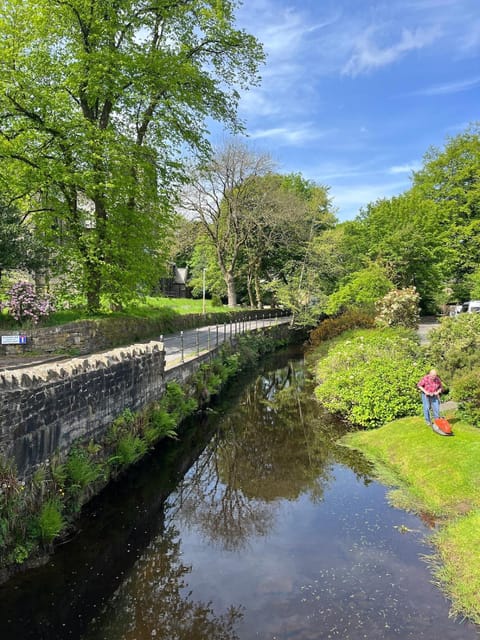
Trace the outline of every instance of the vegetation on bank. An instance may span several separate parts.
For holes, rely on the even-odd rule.
[[[233,376],[241,369],[253,363],[264,354],[286,343],[272,334],[251,334],[239,337],[237,346],[224,345],[216,358],[202,365],[190,381],[187,389],[175,383],[168,383],[165,393],[159,401],[135,414],[127,409],[115,420],[102,438],[97,441],[75,442],[64,460],[57,453],[37,469],[26,482],[19,479],[12,461],[0,458],[0,569],[23,564],[51,551],[53,542],[69,533],[82,506],[109,481],[114,479],[148,453],[164,437],[177,437],[177,430],[184,418],[206,403]]]
[[[480,379],[479,374],[480,318],[474,314],[457,318],[445,318],[430,333],[428,344],[421,347],[413,334],[398,328],[373,328],[348,330],[349,324],[356,328],[359,323],[355,314],[330,320],[326,328],[312,331],[313,343],[318,345],[309,358],[317,379],[316,395],[320,402],[355,425],[369,428],[348,434],[341,441],[347,446],[361,450],[375,465],[379,480],[395,488],[390,491],[391,502],[398,507],[416,512],[427,522],[435,522],[437,528],[431,538],[436,550],[430,560],[435,579],[452,600],[452,615],[463,615],[480,624],[480,559],[477,552],[480,541],[480,463],[480,434],[478,418],[480,414]],[[425,426],[416,382],[433,364],[437,367],[459,409],[449,415],[454,431],[454,437],[441,437]],[[325,337],[324,341],[319,340],[319,332]]]

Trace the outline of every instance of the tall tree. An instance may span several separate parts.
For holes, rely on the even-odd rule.
[[[235,130],[239,127],[236,114],[239,88],[258,82],[257,71],[264,54],[255,38],[234,27],[235,2],[226,0],[11,0],[3,5],[0,20],[0,157],[8,161],[9,171],[17,176],[15,182],[16,196],[22,198],[27,212],[35,212],[44,231],[60,237],[69,257],[81,264],[81,282],[91,309],[98,308],[102,292],[120,301],[157,278],[162,243],[171,215],[171,197],[175,184],[184,178],[179,150],[189,146],[198,153],[207,151],[205,119],[210,116]]]
[[[268,155],[254,153],[242,142],[235,140],[227,143],[215,153],[210,160],[199,165],[196,170],[192,170],[191,180],[182,197],[182,206],[201,222],[216,251],[218,263],[227,288],[228,305],[234,307],[237,303],[237,290],[236,281],[239,259],[249,237],[255,227],[255,219],[251,207],[251,199],[258,178],[267,174],[274,164]]]
[[[398,288],[415,286],[421,297],[423,310],[433,313],[438,299],[441,294],[443,283],[439,266],[441,258],[437,208],[433,203],[412,189],[399,196],[380,200],[367,206],[358,219],[359,224],[356,229],[350,228],[356,239],[363,238],[358,247],[363,257],[383,265],[389,277]]]
[[[479,265],[480,257],[480,124],[474,124],[467,128],[463,133],[448,139],[444,149],[431,148],[424,157],[424,167],[414,175],[414,190],[424,199],[436,206],[437,228],[437,235],[442,245],[443,260],[441,267],[453,290],[453,295],[460,299],[469,295],[469,277]]]

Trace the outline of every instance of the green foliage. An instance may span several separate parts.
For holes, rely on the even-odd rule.
[[[458,416],[474,426],[480,426],[480,365],[475,368],[455,376],[451,390],[452,395],[458,403]]]
[[[225,296],[227,291],[224,279],[218,265],[215,248],[210,238],[203,233],[198,236],[190,258],[188,263],[190,276],[188,282],[194,298],[202,298],[203,295],[204,271],[205,268],[205,287],[207,292],[221,300],[220,296]],[[221,302],[219,306],[223,306]]]
[[[333,341],[327,355],[319,361],[316,370],[318,385],[315,390],[317,398],[329,410],[343,416],[351,423],[370,428],[379,426],[396,418],[418,412],[420,406],[416,384],[424,371],[420,348],[413,334],[401,329],[372,329],[348,332]]]
[[[59,534],[63,530],[65,523],[61,510],[61,506],[58,501],[59,500],[51,499],[44,503],[39,514],[37,524],[39,529],[41,541],[46,544],[50,544]]]
[[[296,325],[310,327],[316,324],[324,311],[327,301],[327,297],[323,290],[323,282],[319,272],[313,264],[304,264],[297,260],[292,260],[284,265],[281,278],[273,282],[269,286],[278,304],[282,307],[290,310],[294,316]]]
[[[339,316],[322,320],[318,326],[309,333],[309,341],[312,346],[317,346],[323,342],[338,336],[348,330],[352,329],[373,327],[374,323],[374,316],[369,312],[356,308],[352,308],[347,310]]]
[[[178,383],[171,382],[166,385],[165,394],[160,403],[163,408],[171,414],[172,414],[177,421],[179,421],[191,412],[195,406],[195,400],[191,398],[187,398],[185,391]]]
[[[480,266],[474,270],[470,276],[468,276],[466,280],[468,284],[469,288],[469,295],[466,297],[469,299],[480,299]]]
[[[392,327],[397,326],[414,329],[418,328],[419,320],[420,316],[419,311],[419,305],[420,295],[413,286],[405,289],[395,290],[388,292],[377,304],[377,310],[376,323],[380,326],[388,326]]]
[[[65,470],[65,485],[69,494],[73,497],[77,498],[81,501],[83,494],[87,492],[92,484],[102,475],[103,471],[102,465],[94,461],[87,451],[83,448],[79,446],[75,446],[70,451],[64,466]]]
[[[389,200],[383,199],[368,205],[357,221],[356,226],[347,227],[348,239],[357,245],[356,250],[370,260],[375,261],[384,266],[390,279],[398,289],[404,289],[415,285],[420,295],[424,311],[435,312],[434,303],[440,293],[442,282],[439,263],[442,257],[441,242],[438,233],[438,215],[436,205],[426,200],[414,191],[410,190],[404,194],[394,197]]]
[[[394,285],[388,277],[385,269],[377,264],[374,263],[369,266],[347,276],[337,291],[330,295],[326,309],[326,313],[331,314],[335,314],[350,307],[359,307],[368,310],[373,310],[376,302],[384,296],[389,291],[394,288]]]
[[[147,450],[147,443],[138,436],[131,433],[128,433],[122,436],[118,442],[116,450],[115,462],[122,467],[126,467],[134,463],[142,457],[144,456]]]
[[[222,307],[223,305],[223,303],[221,297],[217,294],[212,294],[211,299],[211,303],[213,307]]]
[[[146,293],[160,277],[167,254],[169,229],[178,185],[187,179],[181,153],[186,147],[204,157],[209,149],[205,122],[209,117],[234,130],[242,129],[237,117],[238,87],[257,83],[257,71],[264,58],[261,43],[243,30],[235,29],[233,3],[223,3],[224,12],[212,11],[211,0],[196,0],[186,3],[138,3],[127,0],[98,0],[94,3],[41,0],[13,0],[2,7],[0,54],[3,71],[0,82],[0,114],[3,134],[0,145],[4,183],[9,185],[10,201],[22,199],[26,207],[35,208],[35,225],[47,245],[58,248],[65,284],[69,278],[72,289],[87,296],[90,310],[98,310],[102,293],[114,304],[126,304],[139,290]],[[8,97],[15,94],[15,109]]]
[[[480,366],[480,314],[461,314],[457,317],[447,317],[442,319],[439,326],[430,332],[428,344],[425,348],[426,357],[432,365],[439,370],[446,383],[450,384],[456,375]]]
[[[22,236],[21,215],[17,209],[0,200],[0,273],[7,269],[14,269],[21,268],[24,264],[24,242]]]

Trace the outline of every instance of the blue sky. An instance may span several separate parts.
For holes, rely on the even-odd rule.
[[[243,94],[239,113],[246,125],[250,143],[255,150],[269,152],[281,173],[301,172],[304,177],[329,186],[339,220],[353,219],[363,206],[382,197],[390,197],[406,190],[410,185],[411,172],[421,166],[423,156],[430,146],[444,147],[447,136],[455,135],[480,118],[480,0],[246,0],[237,13],[237,24],[256,36],[264,45],[267,56],[260,86]]]

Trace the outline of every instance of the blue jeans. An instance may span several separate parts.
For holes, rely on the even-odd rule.
[[[428,396],[422,391],[422,398],[423,412],[425,420],[427,424],[431,424],[430,410],[433,412],[433,418],[435,419],[440,417],[440,400],[438,395],[432,396]]]

